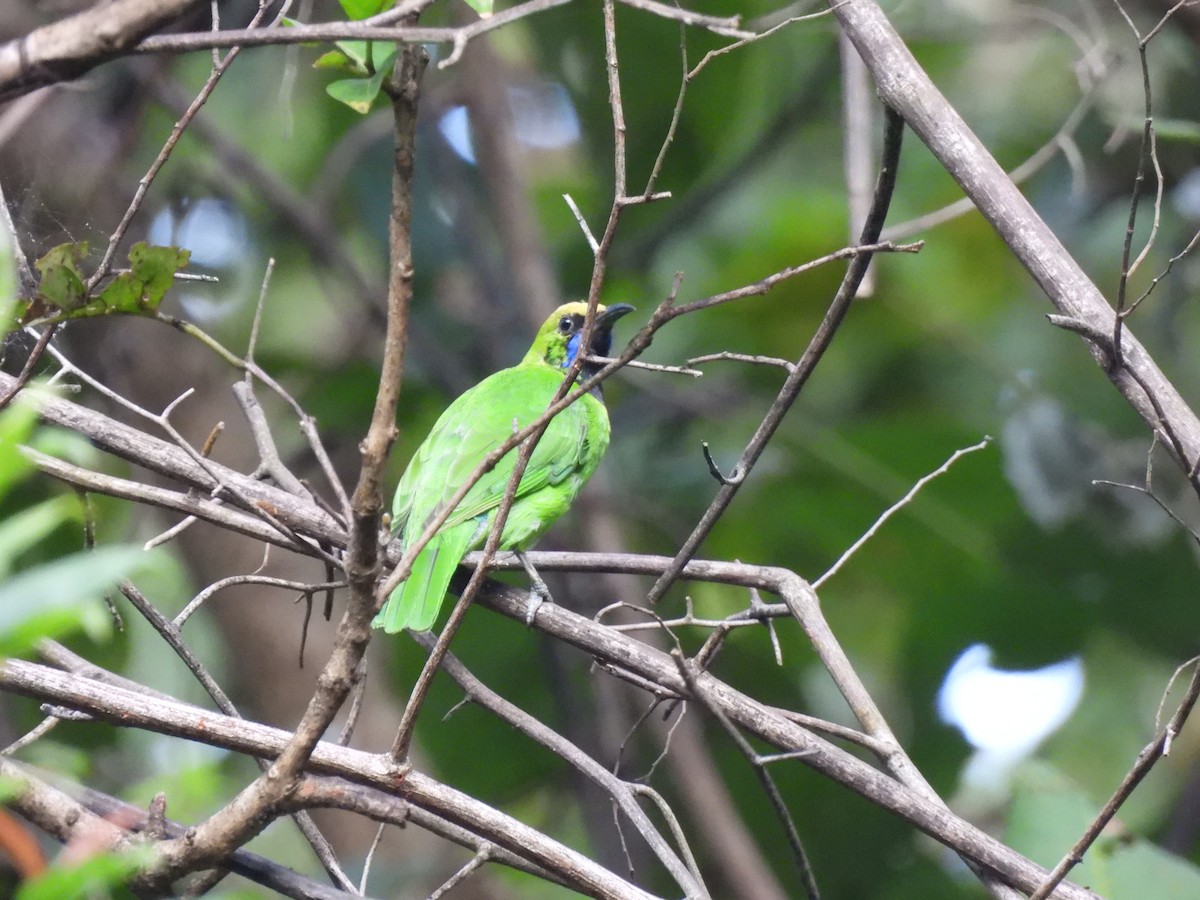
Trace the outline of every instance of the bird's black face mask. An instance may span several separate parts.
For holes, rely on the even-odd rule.
[[[609,356],[612,345],[612,328],[617,320],[635,309],[632,305],[620,303],[608,307],[595,319],[588,356],[605,357]],[[573,316],[573,332],[567,344],[567,353],[563,363],[564,369],[572,365],[578,353],[584,320],[584,316]],[[581,378],[587,378],[599,371],[601,365],[586,362],[581,371]]]

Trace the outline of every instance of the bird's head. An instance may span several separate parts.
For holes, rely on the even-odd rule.
[[[587,303],[578,301],[562,305],[546,320],[539,330],[532,347],[523,360],[525,364],[545,365],[564,370],[572,364],[579,353],[582,333],[587,307]],[[597,306],[595,321],[586,355],[597,356],[608,356],[611,349],[613,324],[621,317],[634,310],[633,306],[621,303],[606,307],[602,305]],[[595,366],[584,366],[585,377],[599,368]]]

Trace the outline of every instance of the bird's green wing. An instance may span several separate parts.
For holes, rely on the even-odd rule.
[[[487,455],[513,434],[543,414],[562,381],[559,372],[531,366],[519,366],[497,372],[458,398],[445,412],[413,459],[398,487],[393,512],[394,520],[403,520],[405,540],[415,539],[428,521],[439,513]],[[596,399],[585,396],[554,418],[538,443],[518,487],[518,499],[564,479],[584,465],[584,455],[594,456],[588,475],[607,444],[607,418]],[[472,487],[443,526],[450,528],[488,513],[500,503],[518,458],[515,450],[504,457]],[[603,436],[589,442],[588,435],[596,415],[596,406],[603,421]]]

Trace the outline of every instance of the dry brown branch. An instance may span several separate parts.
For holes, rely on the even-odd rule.
[[[45,85],[76,77],[99,63],[129,51],[142,37],[202,6],[202,0],[113,0],[46,26],[0,46],[0,100],[7,99]]]
[[[1112,335],[1116,324],[1113,309],[1035,210],[922,69],[874,0],[843,0],[830,6],[870,69],[881,97],[906,121],[961,186],[1061,313],[1102,334]],[[1120,365],[1109,365],[1103,346],[1089,346],[1108,377],[1154,432],[1167,429],[1178,442],[1171,448],[1184,472],[1189,472],[1200,453],[1200,420],[1138,341],[1126,328],[1122,341]]]
[[[597,897],[650,900],[651,895],[616,877],[592,861],[486,805],[415,770],[398,771],[387,754],[371,754],[325,742],[316,742],[305,768],[315,773],[336,775],[403,800],[558,873],[578,889]],[[142,727],[273,760],[273,769],[295,739],[290,732],[216,714],[187,704],[154,698],[19,660],[9,660],[0,665],[0,684],[17,692],[84,709],[103,720],[129,727]],[[284,796],[280,804],[291,802]]]
[[[722,485],[701,518],[677,553],[671,566],[660,576],[647,595],[647,601],[652,605],[662,598],[728,507],[776,431],[828,347],[847,313],[869,264],[872,255],[869,251],[853,255],[840,287],[815,334],[794,369],[790,370],[776,397],[743,451],[735,469],[736,479],[722,479]],[[872,208],[862,230],[861,245],[871,245],[877,240],[889,207],[897,175],[903,126],[900,118],[889,110],[880,167]]]
[[[971,859],[989,867],[1020,888],[1031,892],[1049,874],[1044,870],[929,800],[704,672],[696,681],[734,723],[786,752],[805,751],[798,760],[858,792]],[[271,758],[288,746],[290,733],[108,686],[18,660],[0,664],[0,687],[74,708],[126,727],[140,727]],[[398,772],[387,755],[373,755],[321,742],[315,746],[308,764],[312,771],[339,775],[356,782],[385,790],[495,840],[510,849],[552,869],[562,864],[561,851],[548,846],[546,837],[413,770]],[[557,605],[546,605],[537,620],[540,629],[595,656],[616,661],[621,668],[675,692],[687,693],[687,687],[668,655],[599,626]],[[524,620],[526,593],[497,587],[481,593],[480,602],[513,618]],[[1069,900],[1096,900],[1094,893],[1063,883],[1053,896]],[[775,570],[775,581],[788,596],[802,590],[802,582],[793,575]],[[592,878],[596,868],[589,860],[585,872]]]
[[[702,878],[692,862],[690,866],[670,847],[637,803],[632,786],[622,781],[585,753],[531,715],[513,705],[488,688],[452,655],[447,654],[441,667],[463,689],[467,699],[485,708],[574,766],[609,793],[616,804],[634,824],[637,830],[650,845],[659,860],[689,897],[709,897]],[[418,635],[415,639],[429,651],[435,640],[429,635]],[[689,850],[685,855],[691,860]]]

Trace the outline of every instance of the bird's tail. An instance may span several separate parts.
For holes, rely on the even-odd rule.
[[[418,632],[431,629],[436,620],[453,574],[467,549],[475,529],[472,523],[464,523],[434,536],[415,560],[409,578],[394,590],[372,624],[388,633],[397,633],[406,629]]]

